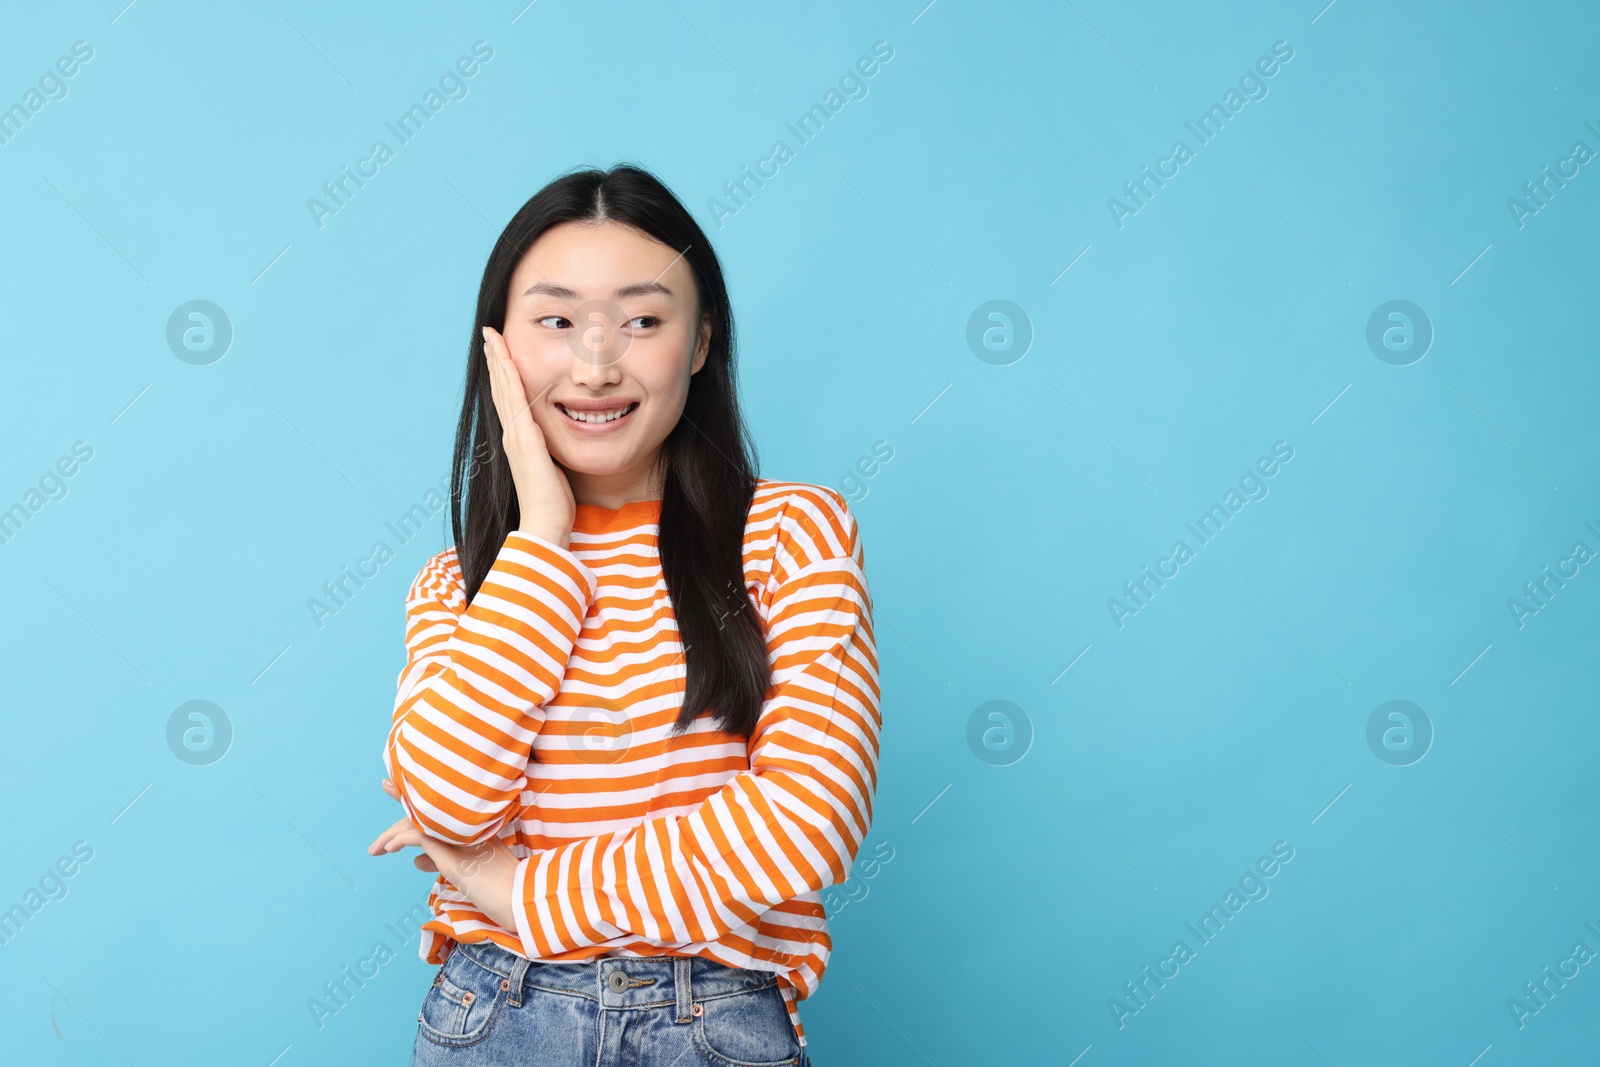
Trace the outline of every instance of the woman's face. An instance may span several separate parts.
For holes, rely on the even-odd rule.
[[[534,421],[540,427],[552,458],[566,470],[577,502],[611,507],[660,495],[650,481],[661,444],[677,424],[688,395],[691,375],[703,366],[709,350],[711,319],[700,314],[694,276],[681,254],[627,225],[609,221],[600,223],[562,223],[546,231],[527,252],[512,275],[502,333],[516,360]],[[574,413],[598,420],[620,411],[626,414],[611,422],[575,421]]]

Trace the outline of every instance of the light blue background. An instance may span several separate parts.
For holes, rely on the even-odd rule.
[[[1580,540],[1600,551],[1594,316],[1600,167],[1590,163],[1519,229],[1506,202],[1581,139],[1600,150],[1595,13],[1584,4],[1470,0],[1206,4],[816,4],[767,8],[692,0],[630,4],[322,5],[293,0],[228,5],[111,2],[13,7],[0,40],[0,106],[15,102],[78,39],[95,55],[0,153],[0,347],[5,357],[0,507],[13,505],[79,439],[95,454],[0,552],[6,685],[0,909],[14,905],[77,840],[95,854],[0,952],[7,1060],[32,1064],[404,1063],[428,979],[413,940],[320,1029],[306,1006],[424,896],[430,877],[363,848],[398,811],[379,788],[409,580],[447,542],[443,515],[320,629],[306,604],[446,474],[477,281],[492,238],[526,197],[570,166],[634,160],[652,168],[692,207],[725,262],[740,331],[742,389],[768,476],[834,485],[881,440],[894,454],[855,495],[876,606],[885,728],[873,843],[894,852],[835,917],[833,965],[803,1012],[816,1063],[1542,1064],[1575,1061],[1600,1037],[1600,968],[1590,963],[1520,1029],[1506,1002],[1600,927],[1595,669],[1600,570],[1593,562],[1519,629],[1506,602]],[[480,39],[495,56],[338,214],[317,228],[305,204]],[[1294,459],[1122,629],[1106,605],[1279,440]],[[1107,1005],[1279,840],[1295,858],[1121,1029]],[[895,56],[720,229],[708,204],[881,39]],[[167,317],[192,298],[219,303],[236,332],[224,359],[194,367],[166,347]],[[1367,317],[1392,298],[1420,304],[1436,332],[1424,359],[1393,367],[1366,346]],[[1367,717],[1391,698],[1423,707],[1436,735],[1420,762],[1394,767],[1367,747]],[[167,718],[193,698],[221,705],[235,734],[219,763],[187,766],[166,745]],[[1025,357],[997,367],[967,347],[968,317],[993,298],[1021,305],[1035,333]],[[981,762],[965,739],[974,708],[1012,700],[1032,723],[1032,748],[1008,767]],[[1209,145],[1184,130],[1280,40],[1295,54]],[[1121,229],[1105,203],[1181,137],[1196,156]]]

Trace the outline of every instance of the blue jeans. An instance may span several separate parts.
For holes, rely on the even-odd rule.
[[[698,957],[601,957],[571,964],[530,961],[489,941],[455,944],[423,1001],[410,1065],[527,1065],[531,1067],[705,1067],[811,1067],[790,1021],[775,975],[769,972],[730,967]]]

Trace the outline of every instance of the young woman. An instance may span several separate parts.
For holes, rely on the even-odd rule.
[[[405,665],[384,756],[387,790],[407,812],[368,848],[374,855],[418,846],[417,867],[437,872],[419,953],[440,968],[422,1004],[412,1064],[808,1065],[797,1003],[816,989],[831,950],[820,890],[844,880],[870,826],[881,728],[876,654],[862,544],[845,499],[831,488],[759,478],[736,401],[732,318],[721,268],[704,234],[678,200],[649,172],[626,166],[566,174],[529,199],[498,238],[482,278],[452,470],[452,547],[429,560],[408,593]]]

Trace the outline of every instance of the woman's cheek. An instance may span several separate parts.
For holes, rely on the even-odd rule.
[[[542,366],[533,358],[527,358],[521,365],[521,378],[525,395],[530,402],[538,404],[550,390],[555,376],[547,366]]]

